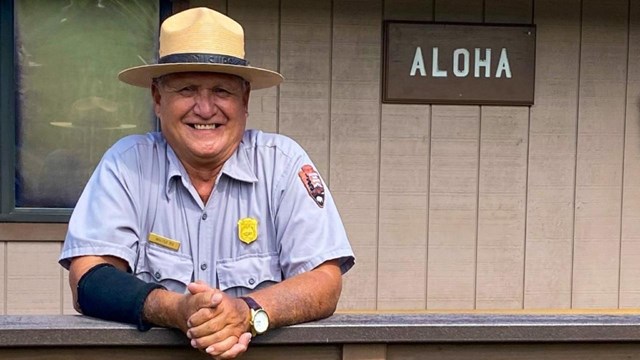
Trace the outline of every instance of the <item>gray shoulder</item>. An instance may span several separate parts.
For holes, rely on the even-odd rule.
[[[146,152],[150,152],[157,148],[165,143],[165,141],[161,134],[157,132],[151,132],[146,134],[135,134],[126,136],[120,139],[107,150],[104,157],[113,157],[118,158],[125,157],[133,151],[139,156],[144,156]]]
[[[260,130],[250,129],[245,132],[241,145],[247,149],[252,148],[258,151],[274,151],[284,156],[291,158],[295,158],[306,154],[305,150],[294,140],[286,135],[264,132]]]

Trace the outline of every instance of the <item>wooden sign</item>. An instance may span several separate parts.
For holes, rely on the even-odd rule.
[[[429,23],[386,21],[384,28],[383,94],[383,103],[467,104],[532,105],[534,101],[535,65],[535,25],[516,25]]]

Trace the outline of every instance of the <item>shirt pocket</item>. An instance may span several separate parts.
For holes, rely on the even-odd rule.
[[[165,287],[169,290],[180,293],[185,293],[188,284],[192,281],[193,269],[193,262],[190,256],[168,250],[163,249],[158,246],[148,243],[146,243],[140,256],[140,260],[136,270],[136,276],[144,281],[157,283]]]
[[[261,254],[246,256],[235,259],[223,259],[219,260],[216,267],[219,289],[225,291],[234,288],[241,294],[245,294],[253,290],[271,285],[278,282],[282,281],[282,274],[277,253],[272,254]]]

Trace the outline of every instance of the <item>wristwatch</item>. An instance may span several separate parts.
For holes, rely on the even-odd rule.
[[[251,332],[253,336],[264,334],[268,330],[269,326],[269,318],[267,313],[255,300],[250,297],[241,297],[239,298],[246,302],[250,309],[251,313],[250,324],[251,328]]]

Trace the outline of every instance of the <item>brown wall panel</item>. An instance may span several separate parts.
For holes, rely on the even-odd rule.
[[[41,224],[9,223],[0,223],[0,241],[63,241],[65,237],[67,229],[67,224],[53,224],[45,223]]]
[[[434,0],[434,9],[435,21],[475,22],[483,22],[484,0]]]
[[[628,42],[629,48],[627,83],[626,125],[624,163],[624,178],[622,220],[620,299],[619,308],[640,308],[640,260],[640,208],[640,161],[640,1],[630,1],[630,25]]]
[[[381,111],[381,145],[379,221],[378,296],[378,309],[426,309],[427,242],[430,117],[430,106],[420,105],[397,105],[383,104]],[[431,1],[393,1],[387,0],[384,5],[385,19],[396,19],[431,20],[433,11]]]
[[[510,308],[522,308],[524,280],[526,188],[528,160],[529,107],[498,107],[482,106],[481,113],[479,175],[477,272],[476,281],[476,308],[481,309]],[[508,2],[494,0],[485,2],[485,22],[522,23],[531,23],[532,1],[521,0]]]
[[[330,181],[332,189],[359,263],[346,277],[340,307],[354,309],[376,309],[377,276],[379,161],[380,111],[380,50],[382,2],[375,0],[345,1],[335,1],[333,8],[333,36],[332,59]]]
[[[525,213],[529,112],[529,107],[490,107],[486,106],[482,108],[481,120],[479,193],[478,210],[478,231],[476,309],[523,308],[523,288]]]
[[[621,203],[622,169],[627,71],[627,22],[619,20],[628,18],[628,0],[607,1],[585,0],[583,4],[580,74],[578,133],[576,175],[576,195],[572,308],[602,307],[617,307],[619,287]]]
[[[433,106],[432,109],[429,217],[427,308],[432,309],[473,309],[475,305],[475,293],[477,228],[478,154],[479,142],[480,108],[476,106]]]
[[[228,3],[228,15],[243,25],[245,36],[245,56],[252,66],[278,71],[279,67],[279,15],[279,0],[233,0]],[[277,132],[278,126],[278,86],[266,89],[251,91],[247,127],[270,132]]]
[[[433,0],[384,0],[384,20],[422,21],[433,21]]]
[[[528,24],[532,22],[532,16],[534,0],[512,0],[508,1],[500,0],[485,0],[485,17],[484,21],[488,23],[500,23],[523,24]]]
[[[478,169],[480,118],[480,106],[449,106],[433,105],[432,109],[431,124],[431,141],[429,207],[427,291],[427,309],[453,308],[470,309],[475,308],[475,298],[477,234]],[[436,0],[434,4],[435,21],[483,22],[483,1],[473,0],[460,0],[450,1]]]
[[[524,303],[524,308],[571,308],[571,291],[575,170],[575,158],[579,73],[580,29],[580,0],[558,2],[553,0],[535,0],[534,22],[537,26],[535,105],[531,108],[527,207],[526,253]]]
[[[280,87],[279,133],[288,135],[300,143],[310,156],[325,180],[329,179],[329,161],[331,66],[331,3],[322,1],[306,1],[286,0],[282,2],[281,27],[281,65],[280,69],[286,80]]]
[[[203,6],[211,8],[223,13],[226,13],[228,4],[227,5],[227,0],[189,0],[189,7],[199,7]]]
[[[62,271],[57,262],[60,251],[60,242],[11,242],[7,244],[6,302],[7,314],[59,314],[61,310],[62,298],[61,293]]]
[[[0,315],[6,314],[6,288],[5,290],[6,277],[7,257],[6,250],[7,242],[0,242]]]
[[[391,105],[385,104],[382,108],[380,191],[378,278],[378,309],[422,309],[426,308],[427,224],[427,209],[428,199],[430,107],[417,105],[411,106]]]

